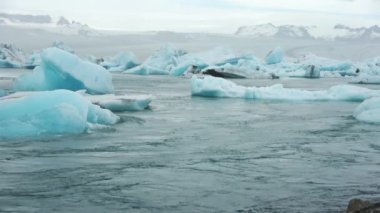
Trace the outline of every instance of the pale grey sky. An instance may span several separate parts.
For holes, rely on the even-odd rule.
[[[240,25],[247,25],[262,24],[270,22],[276,24],[315,25],[325,27],[340,23],[352,26],[366,26],[380,24],[380,0],[63,0],[0,0],[0,12],[35,14],[49,14],[55,16],[63,16],[86,23],[95,28],[104,29],[119,29],[133,31],[164,30],[191,32],[212,32],[233,33]]]

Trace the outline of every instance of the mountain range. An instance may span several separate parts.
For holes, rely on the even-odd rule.
[[[270,23],[258,25],[246,26],[239,27],[235,34],[237,36],[249,37],[254,38],[286,38],[309,39],[316,39],[339,40],[355,40],[360,41],[365,40],[376,41],[380,41],[380,27],[376,25],[369,27],[354,28],[344,25],[340,24],[336,25],[327,33],[322,34],[319,28],[315,26],[307,26],[285,25],[281,25],[277,26]]]
[[[35,28],[41,29],[61,34],[75,35],[75,34],[84,36],[97,35],[99,34],[99,32],[91,28],[87,25],[79,22],[74,21],[70,21],[64,17],[53,18],[49,15],[32,15],[14,14],[0,13],[0,25],[12,26],[16,27]]]
[[[325,32],[316,26],[281,25],[276,25],[269,23],[267,24],[263,24],[246,26],[242,26],[238,28],[234,35],[239,37],[258,38],[274,38],[297,39],[328,40],[362,41],[380,41],[380,27],[376,25],[369,27],[364,27],[354,28],[340,24],[335,25],[333,28]],[[49,15],[34,15],[14,14],[0,13],[0,26],[9,26],[27,28],[33,28],[42,29],[50,32],[68,35],[95,36],[106,33],[107,32],[94,29],[85,24],[75,21],[70,21],[64,17],[53,17]],[[184,33],[169,32],[172,34],[183,35]]]

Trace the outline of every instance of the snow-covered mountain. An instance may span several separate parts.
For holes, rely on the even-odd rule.
[[[32,23],[47,24],[52,22],[53,21],[51,17],[48,15],[32,15],[14,14],[0,13],[0,20],[2,20],[6,23]]]
[[[363,27],[359,28],[351,28],[351,27],[339,24],[334,27],[334,29],[337,33],[336,39],[345,40],[380,40],[380,27],[376,25],[373,26],[368,28]]]
[[[235,34],[235,35],[240,36],[256,38],[288,38],[317,39],[340,40],[365,40],[369,41],[378,40],[380,41],[380,27],[376,25],[368,28],[364,27],[358,28],[352,28],[341,24],[337,25],[327,33],[323,33],[318,27],[314,26],[306,26],[284,25],[276,26],[270,23],[268,24],[245,26],[239,27]]]
[[[94,29],[90,28],[88,25],[79,23],[79,22],[67,20],[65,17],[59,17],[55,18],[48,15],[34,15],[12,14],[0,13],[0,25],[19,27],[27,28],[40,29],[56,33],[70,35],[79,35],[88,36],[99,35],[99,32]]]
[[[271,37],[292,38],[312,38],[312,37],[309,32],[309,30],[314,27],[303,26],[287,25],[276,26],[270,23],[266,24],[251,26],[246,26],[238,27],[240,28],[236,31],[235,35],[242,36],[257,37],[255,38],[266,37]]]

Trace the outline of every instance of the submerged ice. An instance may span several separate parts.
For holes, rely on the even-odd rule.
[[[29,96],[18,98],[10,98],[4,97],[0,99],[0,137],[12,138],[17,137],[27,137],[54,134],[66,134],[81,133],[85,131],[93,124],[106,125],[116,124],[120,118],[109,111],[93,104],[84,98],[78,93],[66,90],[56,90],[54,91],[47,91],[34,94]]]
[[[365,88],[348,85],[340,85],[332,87],[328,90],[312,91],[297,89],[285,88],[280,84],[275,85],[268,87],[248,87],[240,86],[231,81],[220,78],[216,78],[208,76],[201,78],[193,76],[191,83],[191,93],[193,96],[216,97],[234,98],[257,99],[279,100],[300,101],[327,101],[331,100],[346,101],[362,101],[368,98],[376,96],[380,96],[380,91],[376,90],[372,90]]]
[[[14,86],[15,90],[23,91],[32,90],[43,90],[66,89],[75,91],[76,90],[86,89],[90,94],[104,94],[113,92],[112,77],[110,73],[102,67],[93,63],[81,60],[79,57],[61,49],[52,47],[44,50],[41,54],[41,65],[35,68],[32,73],[28,73],[21,76],[17,79]]]

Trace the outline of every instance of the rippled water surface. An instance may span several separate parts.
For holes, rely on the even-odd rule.
[[[371,199],[380,199],[380,126],[360,123],[351,116],[358,102],[300,102],[258,101],[238,99],[223,99],[190,97],[190,79],[162,76],[145,76],[114,75],[114,83],[118,93],[148,93],[156,95],[150,109],[146,111],[120,114],[124,122],[105,130],[71,136],[59,136],[34,140],[0,141],[0,211],[19,212],[235,212],[334,212],[343,210],[351,198],[357,197]],[[292,79],[281,82],[287,87],[314,89],[325,89],[345,81],[336,79],[306,80],[302,79]],[[255,86],[271,85],[280,81],[258,80],[240,80],[239,84]],[[379,85],[370,87],[380,89]]]

